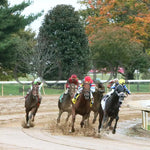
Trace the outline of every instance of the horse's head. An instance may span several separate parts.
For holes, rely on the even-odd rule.
[[[72,84],[69,85],[69,91],[68,91],[71,97],[72,98],[73,98],[76,91],[76,85],[72,83]]]
[[[121,102],[122,104],[122,102],[126,96],[125,96],[124,92],[119,92],[121,93],[117,93],[117,94],[119,98],[119,102]]]
[[[35,97],[39,95],[39,85],[35,85],[33,84],[32,88],[32,92],[31,90],[33,97]]]
[[[83,86],[83,93],[86,100],[89,100],[90,98],[90,84],[88,83],[84,83]]]

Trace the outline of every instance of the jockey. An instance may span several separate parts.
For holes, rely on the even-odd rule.
[[[109,81],[107,87],[107,88],[111,89],[112,86],[116,84],[114,83],[117,83],[119,81],[116,77],[115,79]]]
[[[33,85],[39,85],[39,90],[38,88],[39,92],[39,97],[40,101],[42,98],[41,93],[41,89],[43,85],[43,83],[40,78],[39,76],[38,78],[33,81],[32,84],[28,92],[27,91],[27,95],[25,97],[26,100],[28,96],[33,87],[32,86]]]
[[[100,92],[104,93],[105,92],[105,88],[103,84],[100,79],[101,78],[96,78],[96,80],[94,80],[95,85],[95,89],[98,89]]]
[[[124,92],[125,92],[130,95],[131,93],[128,89],[125,84],[125,80],[124,79],[120,79],[119,81],[119,85],[123,85],[122,86],[124,90]]]
[[[91,86],[93,82],[93,81],[90,76],[86,76],[82,81],[82,84],[79,86],[77,91],[73,99],[72,100],[73,103],[75,104],[78,97],[81,92],[82,92],[83,88],[83,84],[85,83],[89,83],[90,85],[90,92],[91,102],[91,106],[94,102],[94,100],[92,92],[92,86]]]
[[[71,76],[67,81],[66,85],[66,89],[65,94],[69,93],[68,92],[68,89],[70,85],[71,83],[72,85],[72,83],[76,85],[76,89],[77,87],[78,89],[79,83],[77,76],[78,75],[72,74]]]
[[[131,94],[131,93],[127,88],[125,84],[125,80],[124,79],[120,79],[118,82],[116,79],[116,83],[114,83],[111,87],[112,90],[104,96],[101,102],[102,107],[104,110],[105,106],[105,103],[106,101],[111,95],[115,90],[116,88],[117,90],[117,87],[121,86],[122,87],[123,87],[123,91],[129,94]],[[121,91],[119,91],[120,88],[118,88],[118,90],[119,94]],[[120,105],[121,105],[121,104],[120,103]],[[121,88],[121,89],[122,89],[122,88]]]
[[[115,79],[110,81],[109,83],[111,84],[111,88],[110,86],[111,91],[107,93],[108,98],[113,92],[114,92],[115,88],[119,83],[118,81],[119,81],[116,77]]]

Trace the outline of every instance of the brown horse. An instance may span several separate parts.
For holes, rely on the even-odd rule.
[[[25,100],[25,105],[26,119],[26,123],[27,127],[30,127],[31,125],[31,120],[33,123],[34,119],[34,118],[38,109],[42,98],[39,98],[39,85],[35,85],[33,83],[32,87],[32,90],[30,91],[28,96]]]
[[[72,123],[70,132],[75,132],[74,124],[75,122],[75,118],[77,114],[81,115],[82,117],[82,121],[80,122],[81,128],[83,127],[84,123],[85,120],[88,119],[88,118],[90,114],[91,109],[90,106],[91,101],[90,96],[90,84],[86,83],[83,84],[83,89],[78,98],[77,99],[76,103],[74,105],[72,102]]]
[[[59,97],[58,104],[59,112],[57,120],[57,123],[60,123],[60,119],[63,112],[67,112],[68,114],[66,119],[66,123],[67,122],[71,114],[72,110],[72,102],[71,101],[74,96],[74,95],[76,91],[76,89],[75,84],[70,84],[69,87],[68,92],[66,95],[65,92],[62,96],[64,97],[61,99]]]
[[[94,100],[94,104],[92,106],[91,111],[95,112],[94,113],[93,123],[95,123],[96,119],[99,113],[100,116],[99,116],[102,122],[103,115],[103,111],[101,105],[101,100],[103,96],[104,91],[105,93],[105,88],[103,84],[102,83],[98,83],[96,82],[95,92],[93,94]]]

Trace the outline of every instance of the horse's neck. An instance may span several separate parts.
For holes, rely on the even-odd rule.
[[[96,92],[92,95],[95,95],[96,99],[97,100],[99,101],[99,99],[97,99],[97,97],[102,97],[102,93],[98,92],[100,91],[94,91]]]
[[[82,91],[79,97],[80,101],[79,99],[80,103],[85,103],[86,99],[85,101],[84,93]]]
[[[70,93],[67,93],[66,96],[66,100],[69,100],[70,102],[71,97]]]
[[[118,95],[115,93],[115,90],[114,92],[111,99],[112,103],[118,103],[119,99]]]

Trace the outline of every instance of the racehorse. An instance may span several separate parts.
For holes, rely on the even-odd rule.
[[[99,113],[102,121],[102,119],[103,111],[101,105],[101,100],[103,96],[104,91],[105,93],[105,88],[103,84],[101,83],[96,83],[95,92],[93,94],[94,99],[94,103],[91,108],[91,112],[92,110],[94,112],[94,116],[92,124],[93,122],[94,124]]]
[[[105,104],[104,113],[102,124],[102,126],[100,120],[99,122],[98,131],[100,134],[100,128],[108,129],[107,128],[108,126],[110,130],[112,128],[112,133],[115,134],[116,132],[117,123],[119,119],[119,109],[120,105],[124,99],[125,97],[124,90],[122,86],[120,85],[116,88],[118,89],[115,89],[111,96],[107,99]],[[112,127],[111,126],[112,123],[115,118],[115,122],[114,127]]]
[[[33,123],[34,119],[34,118],[38,109],[42,98],[39,97],[39,85],[34,85],[33,83],[32,88],[32,90],[30,91],[28,96],[25,100],[25,105],[26,119],[26,123],[27,127],[30,127],[31,125],[31,120]]]
[[[72,110],[72,102],[71,101],[74,96],[74,95],[76,91],[76,89],[75,84],[69,84],[69,87],[68,92],[66,95],[64,92],[63,97],[63,98],[58,100],[58,104],[59,112],[57,120],[57,123],[60,123],[60,119],[63,112],[67,112],[68,114],[66,120],[66,124],[71,114]]]
[[[89,117],[91,109],[90,106],[91,101],[90,94],[90,84],[88,83],[83,83],[83,89],[78,98],[77,99],[77,100],[75,104],[72,103],[72,121],[71,128],[70,132],[75,132],[74,124],[75,122],[75,118],[77,114],[81,115],[82,117],[82,121],[80,123],[81,129],[84,125],[84,121]]]

